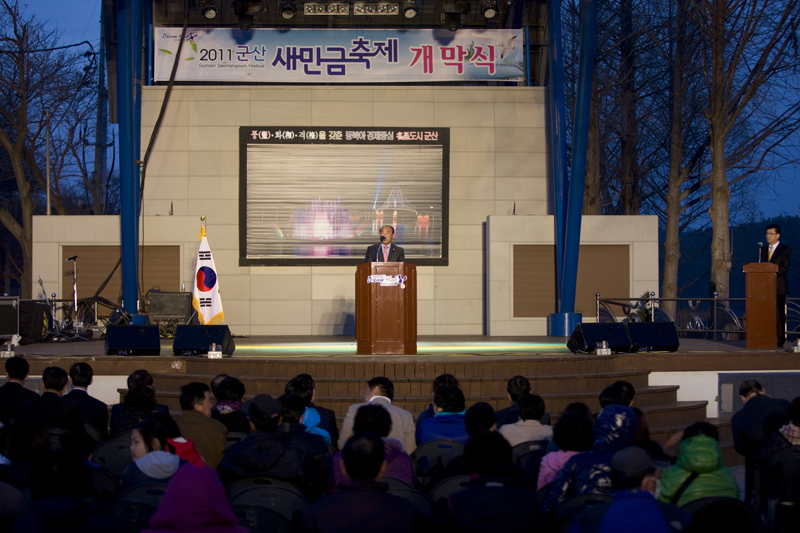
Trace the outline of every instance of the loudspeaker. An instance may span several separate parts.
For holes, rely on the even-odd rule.
[[[41,341],[47,338],[49,333],[49,329],[50,309],[46,302],[30,300],[19,300],[19,333],[23,338]]]
[[[15,297],[0,297],[0,336],[11,336],[19,334],[19,298]]]
[[[173,351],[175,355],[207,355],[209,346],[213,343],[217,344],[224,355],[232,355],[235,349],[235,344],[227,325],[179,325],[176,330],[173,345]]]
[[[629,336],[634,349],[634,351],[646,350],[647,351],[662,351],[675,352],[679,347],[679,342],[677,334],[676,327],[674,322],[631,322],[627,324]]]
[[[624,325],[621,323],[582,323],[577,325],[567,343],[568,349],[573,353],[590,353],[594,351],[598,342],[607,340],[609,349],[613,352],[627,352],[631,350],[631,343]]]
[[[159,356],[161,348],[158,326],[124,325],[109,325],[106,330],[105,347],[107,355],[138,356]]]

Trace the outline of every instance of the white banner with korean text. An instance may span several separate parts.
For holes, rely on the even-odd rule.
[[[278,30],[274,29],[255,29],[245,32],[235,28],[188,28],[176,75],[176,81],[205,81],[291,83],[431,82],[450,81],[520,81],[525,73],[522,30],[461,30],[454,32],[438,29],[403,30],[303,29]],[[168,81],[178,49],[180,28],[156,28],[155,50],[155,81]]]

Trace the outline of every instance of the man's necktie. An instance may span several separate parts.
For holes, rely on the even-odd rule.
[[[384,262],[388,262],[388,247],[384,246],[383,247]]]
[[[771,260],[772,254],[773,256],[774,245],[770,245],[769,248],[768,261]]]

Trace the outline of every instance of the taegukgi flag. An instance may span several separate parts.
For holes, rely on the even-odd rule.
[[[200,243],[195,272],[195,281],[193,289],[193,307],[197,312],[200,323],[206,325],[214,325],[222,323],[224,319],[223,309],[219,293],[218,277],[210,249],[206,238],[205,227],[201,226],[199,237]]]

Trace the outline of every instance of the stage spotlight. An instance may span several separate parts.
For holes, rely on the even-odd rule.
[[[255,25],[257,15],[266,12],[267,8],[265,2],[261,0],[236,0],[231,4],[231,8],[238,19],[237,24],[242,31],[248,31]]]
[[[497,0],[480,0],[480,5],[483,15],[486,19],[490,19],[494,18],[497,14],[498,8],[497,4]]]
[[[450,31],[457,31],[461,26],[465,18],[465,15],[470,12],[470,3],[466,0],[441,0],[436,6],[435,11],[439,12],[442,27]]]
[[[290,20],[294,18],[296,13],[296,2],[293,0],[289,0],[288,2],[282,2],[279,6],[279,10],[282,18],[286,20]]]
[[[420,6],[418,0],[406,0],[403,5],[403,13],[405,18],[409,19],[414,18],[418,14],[420,10]]]

